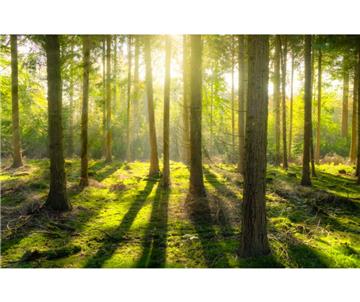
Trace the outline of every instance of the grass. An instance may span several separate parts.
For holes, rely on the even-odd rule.
[[[267,175],[267,210],[269,237],[272,255],[255,259],[239,259],[236,254],[239,247],[240,219],[242,192],[242,180],[237,174],[234,165],[221,164],[204,166],[204,178],[208,197],[198,201],[199,206],[195,207],[187,198],[189,172],[183,164],[171,161],[171,189],[162,188],[158,179],[147,178],[149,164],[140,162],[126,163],[115,161],[109,165],[99,160],[89,162],[90,186],[82,190],[78,186],[80,165],[78,160],[66,160],[68,191],[73,208],[71,212],[56,214],[39,209],[46,198],[48,190],[49,164],[47,160],[29,160],[24,168],[16,170],[2,170],[0,176],[2,186],[1,215],[1,267],[251,267],[360,267],[360,189],[352,175],[352,167],[343,165],[317,165],[318,177],[313,178],[313,189],[300,186],[301,168],[293,165],[287,172],[269,165]]]

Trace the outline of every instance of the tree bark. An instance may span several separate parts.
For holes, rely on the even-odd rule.
[[[89,88],[89,84],[90,62],[90,36],[83,36],[83,100],[82,105],[81,128],[81,171],[80,186],[84,187],[89,185],[88,176],[88,110]]]
[[[113,44],[114,42],[113,51],[113,102],[112,106],[113,108],[113,112],[116,117],[117,107],[117,76],[118,72],[117,63],[118,59],[117,58],[117,37],[115,34],[113,37]]]
[[[235,58],[235,36],[231,36],[231,111],[232,139],[232,149],[231,162],[235,162],[235,111],[235,86],[234,82]]]
[[[23,165],[21,153],[20,129],[19,116],[19,108],[18,85],[18,62],[17,39],[16,35],[10,35],[11,53],[11,84],[12,106],[12,133],[13,155],[13,160],[12,167],[17,168]]]
[[[292,146],[293,118],[293,92],[294,74],[294,54],[292,51],[291,56],[291,79],[290,98],[290,105],[289,124],[289,144],[288,149],[289,159],[291,159],[292,155]]]
[[[358,90],[359,80],[358,82],[359,76],[359,70],[355,63],[354,81],[353,88],[353,96],[352,117],[352,132],[351,137],[350,158],[350,162],[355,164],[356,160],[357,140],[357,123],[359,122],[357,119],[357,110],[358,94]]]
[[[358,107],[357,114],[357,122],[358,120],[357,127],[358,142],[357,145],[358,145],[357,152],[357,160],[356,175],[358,176],[357,183],[360,184],[360,38],[358,41],[358,51],[357,68],[358,72],[357,73],[358,78],[357,79],[357,104],[358,104],[357,109]]]
[[[283,46],[281,59],[282,73],[282,132],[283,146],[282,144],[283,150],[283,169],[288,169],[287,147],[287,132],[286,125],[287,121],[286,116],[286,75],[287,53],[287,39],[285,35],[281,40],[282,48]]]
[[[278,34],[275,38],[275,46],[274,69],[274,93],[273,97],[275,117],[275,165],[279,165],[281,160],[280,149],[280,127],[281,123],[280,118],[280,67],[281,45],[281,39]]]
[[[130,34],[128,37],[128,74],[127,95],[127,137],[127,141],[126,158],[129,163],[131,160],[131,139],[130,135],[131,113],[130,109],[131,101],[131,77],[132,57],[132,48],[131,50],[132,42],[132,38]]]
[[[321,107],[322,87],[322,53],[321,49],[319,49],[318,56],[318,86],[317,111],[317,115],[316,142],[315,157],[315,161],[318,165],[319,164],[320,156],[320,146],[321,142],[320,138],[321,132]]]
[[[106,37],[104,37],[102,43],[102,96],[103,100],[102,105],[102,116],[103,146],[103,155],[106,159],[107,150],[106,143],[107,139],[106,116],[106,69]]]
[[[46,207],[56,211],[65,211],[71,208],[67,195],[66,184],[66,177],[64,165],[63,144],[62,113],[62,94],[61,75],[60,48],[59,37],[56,35],[47,35],[45,38],[45,46],[47,61],[48,102],[49,155],[50,159],[50,190],[45,205]]]
[[[170,173],[169,150],[169,133],[170,111],[170,79],[171,79],[170,75],[171,69],[170,71],[171,65],[171,40],[170,36],[166,36],[166,46],[165,67],[165,71],[164,94],[164,114],[163,137],[163,166],[162,185],[167,188],[170,184]]]
[[[132,120],[135,121],[139,116],[139,63],[139,57],[140,49],[139,44],[140,40],[138,36],[134,36],[135,42],[135,49],[134,68],[134,72],[133,93],[133,101]],[[132,127],[133,129],[133,140],[131,141],[136,141],[138,136],[139,127],[138,123],[133,123]],[[133,151],[133,159],[136,159],[138,155],[136,152],[136,148]],[[132,147],[131,145],[130,148]]]
[[[247,114],[245,146],[244,194],[242,209],[242,224],[241,235],[240,256],[245,258],[266,255],[270,253],[269,245],[267,235],[265,197],[265,193],[267,135],[268,97],[269,55],[269,47],[268,36],[249,36],[248,55],[249,60],[248,69],[248,91]]]
[[[347,137],[348,135],[348,106],[349,86],[349,71],[347,70],[344,71],[343,84],[343,93],[342,112],[342,125],[341,132],[343,137]]]
[[[111,162],[112,160],[112,136],[111,115],[112,111],[111,100],[111,37],[109,34],[106,38],[106,158],[106,162]]]
[[[245,99],[246,95],[245,84],[246,86],[245,77],[245,36],[238,36],[238,71],[239,75],[238,84],[238,127],[239,146],[238,169],[239,172],[242,176],[244,173],[244,156],[245,148],[244,150],[245,142]]]
[[[185,164],[188,165],[190,164],[190,124],[189,111],[190,89],[190,73],[189,68],[190,62],[189,43],[189,39],[187,35],[183,35],[183,113],[183,130],[182,137],[183,135],[182,154],[182,159]]]
[[[191,195],[197,197],[206,196],[203,180],[202,159],[202,129],[201,125],[202,115],[202,46],[201,35],[191,35],[191,58],[190,65],[191,75],[190,79],[191,87],[190,129],[190,161],[191,159],[190,168],[190,186],[189,190]]]
[[[157,147],[156,132],[154,112],[153,97],[153,92],[152,65],[151,58],[150,37],[145,35],[144,40],[145,63],[146,67],[146,88],[148,105],[149,123],[149,130],[150,152],[150,165],[149,176],[158,176],[159,172],[158,152]]]
[[[70,70],[69,89],[69,116],[68,137],[68,145],[67,154],[70,158],[73,157],[74,153],[74,101],[74,91],[73,68],[71,65]],[[74,48],[72,44],[71,51],[71,55],[74,56]],[[74,60],[72,58],[72,64],[74,64]]]
[[[305,186],[311,186],[310,171],[311,132],[312,128],[311,126],[312,122],[312,111],[311,107],[312,99],[312,53],[312,38],[310,35],[306,35],[304,39],[305,39],[305,93],[304,100],[305,104],[304,115],[304,135],[303,158],[302,177],[301,184]]]

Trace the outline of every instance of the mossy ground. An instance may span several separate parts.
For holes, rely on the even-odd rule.
[[[239,247],[240,218],[242,191],[242,181],[235,171],[235,165],[204,165],[204,177],[208,197],[200,201],[200,207],[194,208],[187,198],[189,171],[183,164],[171,161],[171,189],[162,188],[159,179],[149,179],[147,175],[149,164],[140,162],[126,163],[115,161],[109,165],[97,160],[89,163],[90,186],[82,190],[78,186],[80,166],[78,160],[66,160],[68,193],[73,207],[72,211],[61,214],[50,213],[38,208],[45,200],[48,191],[49,163],[45,160],[29,160],[24,168],[14,170],[2,170],[0,180],[2,185],[1,218],[2,234],[1,267],[360,267],[360,188],[355,183],[352,166],[317,165],[318,177],[313,179],[313,188],[306,188],[299,185],[301,174],[300,166],[291,166],[287,172],[279,168],[268,166],[267,207],[269,238],[273,255],[255,259],[239,259],[236,254]]]

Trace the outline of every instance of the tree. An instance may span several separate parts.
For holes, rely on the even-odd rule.
[[[131,95],[131,77],[132,57],[132,48],[131,50],[132,42],[132,38],[130,34],[128,37],[128,74],[127,95],[127,121],[126,126],[127,131],[126,135],[127,139],[126,140],[127,144],[126,155],[127,161],[130,162],[131,160],[131,149],[130,128],[130,123],[131,125],[130,116]]]
[[[357,158],[356,175],[358,176],[357,183],[360,184],[360,38],[358,41],[357,53],[358,51],[357,66],[357,71],[358,69],[357,76],[358,76],[357,81],[357,102],[358,104],[357,109],[358,107],[357,114],[357,121],[358,121],[357,125],[358,145],[357,154]]]
[[[10,35],[11,53],[11,85],[12,107],[12,133],[13,155],[13,162],[12,167],[17,168],[23,165],[21,153],[20,129],[19,120],[19,108],[18,85],[18,62],[17,39],[16,35]]]
[[[67,154],[69,157],[73,157],[74,153],[74,81],[73,76],[74,78],[73,66],[70,66],[69,85],[69,116],[68,137]],[[74,46],[72,43],[71,48],[71,55],[73,58],[74,54]]]
[[[320,132],[321,126],[321,107],[322,87],[322,51],[323,50],[319,49],[318,54],[318,79],[317,88],[318,92],[317,99],[317,117],[316,138],[315,160],[315,161],[318,165],[319,164],[320,156],[320,147],[321,139],[320,141],[321,130]]]
[[[268,96],[269,58],[269,47],[268,36],[248,36],[248,57],[249,61],[248,74],[248,91],[247,114],[245,145],[244,194],[242,208],[242,223],[240,253],[241,257],[252,257],[270,254],[270,250],[267,235],[265,199],[265,193],[267,135]]]
[[[88,186],[89,183],[88,178],[88,110],[89,88],[89,84],[90,62],[90,36],[83,36],[83,99],[82,104],[81,127],[81,171],[80,186]]]
[[[359,81],[358,83],[359,75],[359,70],[358,65],[357,67],[355,62],[354,74],[353,95],[352,117],[351,145],[350,150],[350,162],[355,164],[356,160],[357,140],[357,122],[358,124],[357,116],[357,112],[358,108],[357,104],[359,96],[358,95],[358,89]]]
[[[349,87],[349,72],[346,67],[347,66],[344,66],[343,77],[343,92],[342,111],[342,124],[341,133],[343,137],[347,137],[348,135],[348,107]],[[346,65],[346,61],[344,57],[344,65]]]
[[[48,208],[57,211],[65,211],[71,208],[67,195],[66,184],[66,177],[64,164],[63,145],[62,112],[62,95],[61,74],[60,49],[59,36],[55,35],[47,35],[45,38],[45,46],[47,61],[48,104],[48,120],[49,142],[50,172],[50,190],[45,205]]]
[[[149,130],[150,152],[150,165],[149,176],[157,176],[159,173],[159,168],[158,155],[156,135],[155,120],[154,114],[153,95],[153,88],[152,69],[150,40],[150,36],[144,36],[144,48],[146,71],[146,89],[148,105],[149,123]]]
[[[280,68],[281,46],[281,39],[278,34],[275,38],[275,46],[274,69],[274,93],[273,97],[275,117],[275,165],[279,165],[281,157],[280,154],[280,127],[281,123],[280,118]]]
[[[189,40],[187,35],[183,35],[183,109],[182,113],[183,119],[183,132],[182,134],[183,138],[183,142],[182,146],[183,148],[182,155],[182,159],[184,163],[189,164],[190,162],[190,137],[189,110],[190,88],[190,74],[189,70],[190,60],[188,41]]]
[[[169,134],[170,112],[170,78],[171,56],[171,40],[170,36],[166,36],[166,46],[165,67],[165,71],[164,94],[164,115],[163,138],[163,168],[162,183],[164,187],[168,187],[170,183],[170,174],[169,151]]]
[[[106,37],[104,37],[102,41],[102,99],[103,97],[102,106],[102,116],[103,146],[103,154],[106,159],[107,149],[107,132],[106,111],[106,103],[107,105],[106,96],[106,46]]]
[[[303,156],[302,177],[301,184],[305,186],[311,186],[310,171],[310,159],[311,137],[312,111],[311,107],[312,95],[312,68],[311,64],[312,58],[312,38],[310,35],[306,35],[304,39],[305,39],[305,92],[304,101],[305,105],[304,114],[304,135]]]
[[[244,150],[245,142],[245,107],[246,103],[245,101],[246,95],[246,91],[245,87],[246,83],[245,74],[245,36],[238,36],[238,71],[239,75],[238,80],[238,123],[239,150],[238,165],[238,171],[242,176],[244,172],[244,156],[245,148]]]
[[[293,128],[293,107],[294,87],[293,82],[294,84],[294,69],[295,65],[294,60],[294,51],[292,51],[291,54],[291,74],[290,93],[290,105],[289,124],[289,138],[288,151],[288,155],[289,159],[291,159],[292,153],[292,148]]]
[[[106,38],[106,158],[106,162],[111,162],[112,160],[112,138],[111,115],[111,62],[111,37],[109,34]]]
[[[286,75],[287,53],[287,40],[286,36],[281,39],[282,49],[281,61],[282,77],[282,125],[283,151],[283,167],[284,169],[288,169],[287,148],[287,142],[286,133],[287,135],[286,126],[287,121],[286,118]]]
[[[139,116],[139,99],[140,95],[139,90],[139,68],[140,42],[140,38],[137,36],[134,37],[135,41],[135,48],[134,67],[134,71],[133,92],[132,120],[136,120]],[[136,140],[138,136],[139,127],[138,123],[134,123],[132,124],[133,132],[133,140]],[[130,151],[131,149],[131,145],[132,141],[130,141]],[[138,154],[133,155],[136,157],[137,155]],[[133,152],[135,151],[137,150],[133,150]]]
[[[232,133],[231,131],[232,145],[232,158],[231,156],[232,161],[234,161],[235,149],[235,86],[234,82],[235,70],[235,53],[236,49],[235,44],[235,38],[232,34],[231,39],[231,125]]]
[[[190,43],[191,52],[190,69],[191,70],[190,79],[191,98],[190,101],[190,186],[189,190],[191,195],[195,197],[201,197],[206,195],[203,181],[202,158],[202,130],[201,126],[202,114],[202,46],[201,35],[192,35]]]

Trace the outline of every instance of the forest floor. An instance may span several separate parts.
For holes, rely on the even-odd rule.
[[[242,180],[236,172],[234,165],[217,164],[203,166],[207,197],[199,201],[202,207],[195,207],[187,199],[189,171],[182,163],[171,162],[171,189],[163,189],[158,179],[147,178],[148,163],[136,162],[132,163],[89,161],[90,186],[82,190],[78,186],[80,166],[78,160],[66,160],[68,194],[73,207],[72,211],[61,214],[54,214],[41,208],[48,192],[49,164],[48,160],[28,160],[25,167],[15,170],[1,170],[1,262],[1,267],[228,267],[360,267],[360,188],[355,183],[352,166],[330,164],[317,166],[318,176],[313,179],[313,188],[299,186],[301,171],[300,166],[291,166],[287,172],[269,165],[267,175],[267,200],[268,234],[273,255],[252,259],[241,259],[236,256],[239,246],[240,217],[242,193]]]

